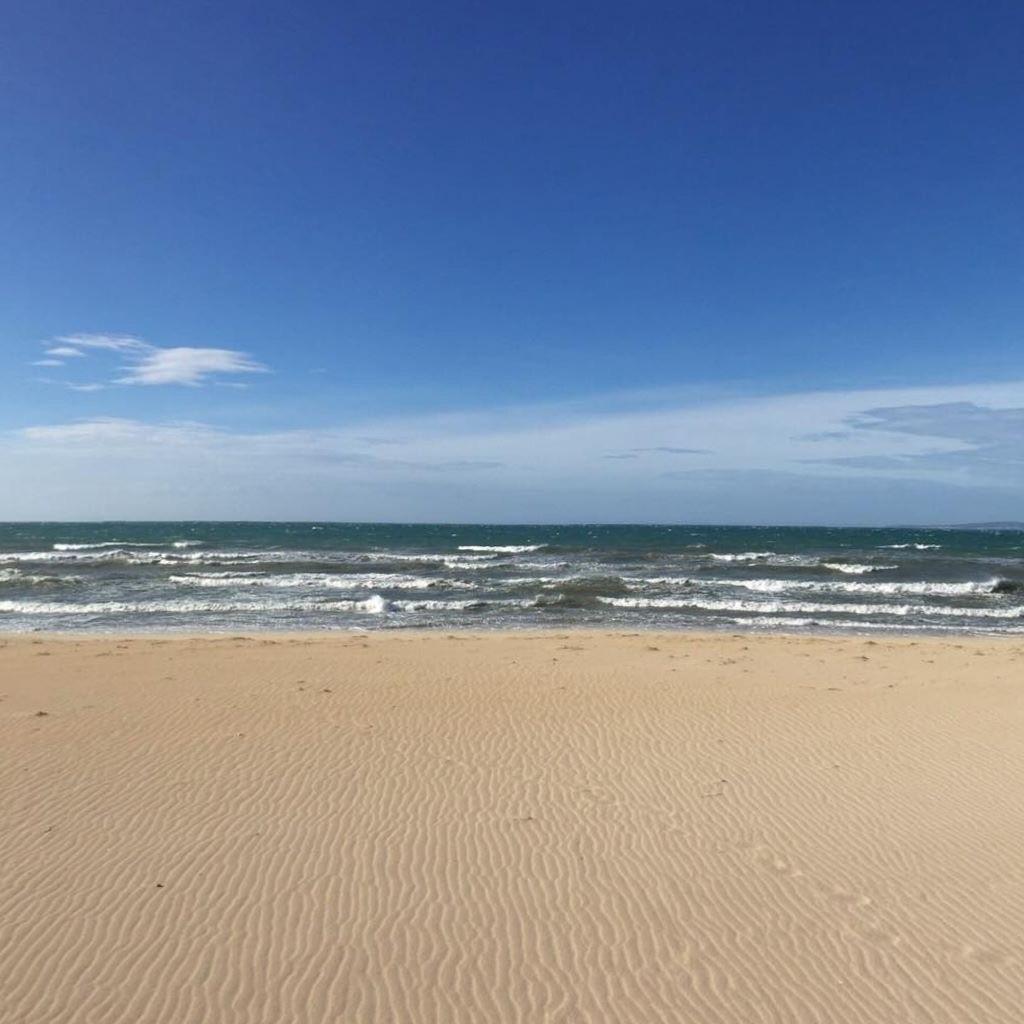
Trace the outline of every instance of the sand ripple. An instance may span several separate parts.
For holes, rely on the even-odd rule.
[[[1010,642],[572,635],[257,639],[0,641],[0,1021],[22,1024],[281,1024],[285,1022],[574,1022],[742,1024],[797,1022],[1015,1022],[1024,1003],[1024,673],[1024,646]]]

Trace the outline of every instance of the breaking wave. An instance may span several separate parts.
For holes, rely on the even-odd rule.
[[[465,552],[483,552],[499,554],[510,554],[525,553],[543,550],[548,545],[540,544],[528,544],[526,545],[460,545],[457,550]]]
[[[794,601],[732,601],[679,596],[662,598],[620,597],[598,597],[599,602],[617,607],[637,609],[694,609],[719,612],[747,612],[757,614],[774,614],[787,613],[824,615],[847,614],[870,616],[904,616],[1016,619],[1024,617],[1024,606],[1004,608],[951,607],[935,605],[826,603]]]
[[[394,612],[441,611],[462,611],[495,607],[523,609],[537,607],[537,599],[519,600],[512,599],[426,600],[393,600],[376,594],[364,599],[300,599],[284,601],[242,601],[206,602],[198,600],[71,602],[0,600],[0,613],[27,615],[77,616],[158,614],[181,615],[200,613],[257,613],[291,611],[321,612],[344,611],[378,614]]]
[[[821,566],[832,571],[853,575],[862,575],[874,572],[896,570],[899,566],[850,563],[826,562],[820,562]]]
[[[947,597],[969,595],[990,595],[1006,592],[1000,589],[1006,582],[998,579],[985,582],[909,582],[795,581],[768,579],[710,581],[726,586],[737,587],[757,592],[776,593],[791,591],[806,591],[824,594],[869,594],[879,596],[891,596],[895,595]]]
[[[319,588],[349,590],[354,589],[411,589],[415,590],[439,588],[464,589],[475,589],[476,584],[457,580],[386,573],[340,574],[310,572],[286,574],[270,574],[259,572],[221,572],[174,574],[167,579],[176,584],[200,587],[226,588],[249,587],[282,588]]]
[[[141,525],[0,524],[0,629],[141,628],[363,628],[368,625],[591,626],[627,618],[637,625],[724,626],[734,620],[753,627],[770,624],[919,630],[940,629],[1012,631],[1024,621],[1024,565],[1019,535],[898,531],[675,527],[430,527],[341,524],[181,523]]]

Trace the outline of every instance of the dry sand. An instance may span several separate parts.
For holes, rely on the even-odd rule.
[[[576,632],[540,635],[398,635],[181,639],[0,638],[0,1016],[4,1024],[208,1024],[578,1022],[1019,1023],[1024,1017],[1024,642],[720,637]]]

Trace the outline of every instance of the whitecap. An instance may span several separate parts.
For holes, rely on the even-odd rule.
[[[899,566],[849,563],[823,562],[821,567],[834,571],[854,575],[861,575],[874,572],[895,570]]]
[[[794,601],[774,601],[718,600],[684,596],[660,598],[622,597],[597,597],[598,602],[618,607],[640,609],[692,609],[722,612],[748,612],[756,614],[794,613],[799,614],[848,614],[869,616],[922,616],[1015,619],[1024,618],[1024,605],[1005,608],[985,608],[951,607],[932,605],[827,603]]]
[[[776,556],[774,552],[769,551],[767,552],[747,552],[731,554],[729,553],[722,554],[716,553],[711,553],[710,556],[714,560],[726,562],[751,561],[763,561]]]
[[[55,551],[84,551],[96,549],[142,547],[153,547],[153,542],[127,542],[114,540],[110,541],[90,543],[54,543],[51,548]]]
[[[992,595],[998,581],[993,579],[985,582],[895,582],[819,581],[766,579],[720,579],[704,581],[716,585],[747,589],[754,592],[773,593],[802,591],[826,594],[865,594],[881,596],[947,596]]]
[[[459,545],[458,551],[471,552],[510,553],[524,553],[542,550],[547,545],[541,544],[526,545]]]
[[[348,590],[359,589],[410,589],[414,590],[439,588],[456,589],[475,589],[475,584],[463,581],[389,573],[343,574],[308,572],[304,573],[276,574],[258,572],[238,572],[221,571],[173,574],[168,577],[168,581],[181,585],[221,588],[250,587],[277,588],[318,588]]]
[[[715,561],[729,563],[753,563],[779,567],[816,567],[819,563],[816,557],[803,555],[789,554],[783,554],[770,551],[766,552],[746,552],[731,554],[725,554],[711,553],[709,557]]]

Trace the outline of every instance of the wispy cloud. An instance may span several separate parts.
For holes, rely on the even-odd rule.
[[[712,450],[705,448],[693,448],[666,446],[657,446],[653,447],[636,448],[632,450],[639,454],[661,454],[684,455],[705,455],[712,454]]]
[[[612,453],[604,455],[604,459],[619,460],[626,460],[635,459],[642,455],[708,455],[713,454],[712,449],[700,448],[692,448],[660,445],[662,446],[636,447],[626,452]]]
[[[401,444],[402,440],[398,438],[388,438],[368,436],[359,436],[356,438],[360,443],[372,446],[387,446]]]
[[[79,350],[83,348],[121,352],[145,350],[153,347],[146,342],[134,336],[126,335],[81,334],[58,336],[55,341],[68,344],[69,346]],[[79,351],[79,355],[84,354]]]
[[[338,466],[400,471],[483,470],[501,468],[502,463],[494,459],[472,458],[437,458],[426,452],[400,457],[384,457],[360,450],[359,440],[343,431],[323,430],[319,431],[295,430],[265,433],[227,431],[199,422],[188,421],[151,424],[131,419],[115,417],[96,417],[66,424],[29,427],[17,432],[17,436],[38,446],[77,451],[84,455],[103,455],[122,458],[151,457],[153,450],[187,452],[204,456],[217,455],[242,459],[286,459],[292,462],[317,463],[324,467]]]
[[[963,473],[996,472],[1011,479],[1024,480],[1024,407],[992,408],[970,402],[953,402],[926,406],[912,405],[870,409],[849,419],[854,430],[900,433],[927,440],[929,447],[920,451],[836,456],[826,461],[836,465],[854,468],[912,471],[924,469],[954,471]]]
[[[122,514],[309,517],[513,520],[572,519],[867,522],[1011,518],[1024,493],[1024,380],[991,384],[791,394],[709,402],[647,403],[624,409],[621,396],[564,406],[553,405],[370,420],[324,429],[290,429],[273,432],[226,430],[208,424],[97,418],[32,426],[0,436],[0,456],[7,470],[10,494],[38,493],[41,475],[95,495],[96,514]],[[210,499],[205,505],[187,496],[201,493]],[[41,497],[31,511],[46,511]]]
[[[196,387],[209,381],[230,386],[240,386],[240,382],[222,379],[239,375],[267,372],[268,368],[245,353],[234,349],[185,346],[162,347],[130,335],[76,334],[60,336],[47,343],[46,360],[37,361],[34,365],[55,366],[64,365],[64,359],[74,357],[84,358],[91,352],[118,353],[124,360],[115,377],[102,384],[98,382],[75,382],[68,385],[74,390],[96,390],[107,384],[134,386],[174,385]]]
[[[843,440],[850,437],[850,431],[846,430],[830,431],[813,432],[795,437],[794,440],[814,442],[825,441]]]
[[[125,374],[115,382],[125,384],[154,385],[174,384],[196,386],[212,376],[244,373],[265,372],[267,368],[238,351],[225,349],[182,347],[167,348],[152,348],[140,353],[139,359],[128,366]]]

